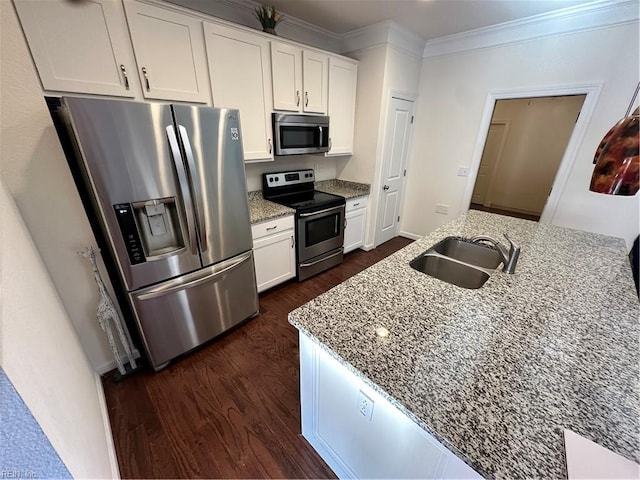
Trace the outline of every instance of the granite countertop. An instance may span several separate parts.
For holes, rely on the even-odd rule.
[[[290,322],[382,394],[483,476],[498,478],[566,478],[563,429],[569,429],[633,461],[640,462],[640,390],[639,306],[624,240],[481,212],[471,211],[288,314]],[[446,236],[486,234],[500,239],[506,231],[523,249],[514,275],[497,270],[482,288],[468,291],[409,268],[409,261]],[[391,332],[387,338],[377,337],[374,329],[384,326]]]
[[[263,199],[262,191],[253,191],[248,193],[250,220],[252,225],[253,224],[268,220],[272,220],[281,217],[296,214],[294,209]]]
[[[370,191],[370,186],[371,185],[336,179],[320,181],[315,182],[315,189],[317,190],[342,196],[346,199],[369,195]]]

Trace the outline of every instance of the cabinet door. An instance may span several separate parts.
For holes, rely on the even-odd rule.
[[[135,79],[131,75],[135,67],[124,14],[120,3],[110,0],[88,0],[81,2],[58,0],[15,0],[15,6],[44,89],[47,90],[132,97]]]
[[[132,1],[124,1],[143,93],[145,98],[208,103],[209,97],[206,60],[202,28],[202,23],[199,19],[161,8]]]
[[[280,233],[271,235],[254,240],[254,253],[257,287],[258,285],[258,293],[294,277],[296,273],[295,260],[294,230],[288,230]]]
[[[362,208],[346,213],[345,216],[346,222],[344,234],[344,253],[346,253],[360,247],[364,244],[365,227],[366,217],[366,208]]]
[[[273,160],[273,147],[271,128],[272,94],[271,89],[271,74],[269,52],[269,42],[262,37],[216,24],[204,23],[206,49],[208,60],[214,106],[239,109],[245,161]]]
[[[328,113],[330,117],[330,150],[326,155],[349,155],[353,153],[353,145],[357,76],[357,63],[355,63],[332,57],[329,61],[329,80]]]
[[[303,53],[303,85],[304,89],[303,102],[303,111],[310,113],[319,113],[326,114],[328,101],[328,56],[317,52],[304,50]]]
[[[273,83],[273,107],[277,110],[296,111],[301,111],[302,95],[302,53],[301,49],[277,42],[271,42],[272,75]]]

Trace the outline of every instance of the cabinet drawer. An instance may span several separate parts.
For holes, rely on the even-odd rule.
[[[346,201],[346,206],[345,211],[348,212],[356,209],[365,208],[367,205],[368,196],[361,196],[363,197],[359,197],[348,199]]]
[[[294,215],[290,215],[285,217],[281,217],[276,219],[262,222],[252,225],[252,237],[254,241],[262,237],[284,231],[290,229],[294,229]]]

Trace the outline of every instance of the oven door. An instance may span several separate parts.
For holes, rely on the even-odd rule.
[[[333,207],[314,212],[302,213],[298,215],[297,223],[298,261],[299,264],[319,256],[328,252],[343,247],[344,238],[345,205]]]

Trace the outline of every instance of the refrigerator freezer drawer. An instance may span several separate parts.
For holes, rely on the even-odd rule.
[[[250,251],[231,259],[169,281],[130,293],[130,297],[151,364],[157,369],[170,360],[209,340],[258,312],[258,299],[255,279],[253,253]]]

